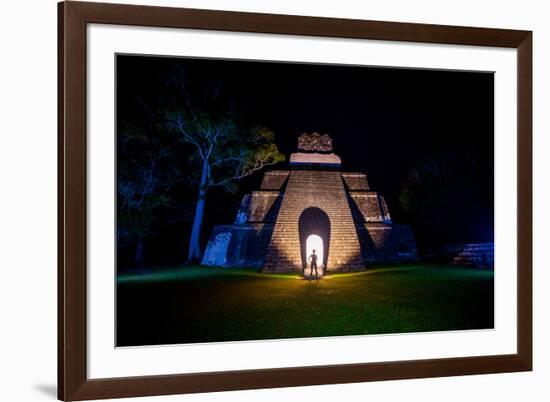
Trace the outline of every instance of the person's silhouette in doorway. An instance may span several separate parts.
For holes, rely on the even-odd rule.
[[[316,254],[316,252],[313,248],[312,253],[309,257],[308,260],[310,263],[310,278],[313,274],[313,270],[315,270],[315,276],[317,280],[318,278],[317,261],[318,257]]]

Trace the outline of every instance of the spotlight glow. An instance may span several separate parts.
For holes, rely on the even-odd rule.
[[[307,255],[306,257],[308,261],[306,272],[309,272],[310,265],[309,261],[309,257],[312,253],[313,250],[315,250],[318,257],[317,261],[317,265],[318,269],[320,275],[322,275],[322,267],[324,259],[324,247],[322,238],[319,235],[313,234],[307,237],[306,244],[306,249]]]

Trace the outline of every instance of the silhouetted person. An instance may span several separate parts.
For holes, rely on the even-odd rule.
[[[308,259],[311,265],[310,274],[311,277],[313,273],[313,271],[315,268],[315,275],[318,280],[318,278],[317,261],[318,257],[316,254],[315,250],[313,249],[311,254]]]

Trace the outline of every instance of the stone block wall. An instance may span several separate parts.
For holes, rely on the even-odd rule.
[[[452,263],[456,265],[463,265],[481,268],[494,268],[494,243],[472,243],[463,245],[460,250],[452,260]]]
[[[252,224],[234,225],[231,232],[231,239],[228,246],[226,264],[227,266],[242,267],[263,267],[267,251],[273,230],[273,224],[261,223],[250,223]]]
[[[341,174],[349,191],[365,191],[369,190],[369,187],[367,177],[365,173],[353,173],[345,172]]]
[[[378,222],[391,223],[391,219],[384,198],[374,191],[364,191],[366,192],[351,191],[349,194],[349,200],[355,220],[367,222]]]
[[[211,266],[227,266],[228,249],[231,239],[233,225],[216,225],[214,228],[204,253],[201,263],[202,265]]]
[[[351,270],[364,268],[359,242],[340,171],[292,170],[288,180],[266,258],[264,270],[277,272],[286,271],[298,271],[302,269],[301,247],[298,222],[303,211],[312,207],[318,208],[328,215],[330,222],[330,243],[328,253],[327,270]]]
[[[239,224],[248,222],[249,216],[249,211],[251,200],[251,195],[249,194],[245,194],[247,195],[244,195],[240,205],[234,222],[235,224]]]
[[[273,230],[273,224],[255,223],[245,223],[247,224],[223,225],[219,225],[215,227],[207,245],[201,264],[208,266],[247,267],[263,267],[266,255]]]
[[[380,195],[379,196],[379,200],[381,208],[382,214],[382,219],[384,223],[392,223],[391,216],[389,212],[389,208],[388,207],[384,196]]]
[[[251,199],[248,208],[248,213],[247,222],[274,222],[276,218],[275,210],[272,212],[273,207],[276,206],[278,199],[282,199],[282,194],[278,191],[267,191],[254,191],[251,195]]]
[[[283,187],[289,175],[290,171],[281,171],[278,170],[274,171],[270,171],[265,173],[261,184],[261,190],[281,190]]]

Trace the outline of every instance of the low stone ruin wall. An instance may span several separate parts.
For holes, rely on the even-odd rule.
[[[213,230],[207,246],[205,250],[201,264],[208,266],[225,266],[227,262],[227,251],[231,238],[231,233],[233,225],[216,225]]]
[[[454,257],[451,262],[456,265],[463,265],[481,268],[494,268],[494,243],[473,243],[464,245]]]
[[[426,262],[451,264],[482,268],[488,268],[492,269],[494,266],[494,242],[487,242],[485,243],[479,243],[457,244],[448,245],[434,250],[429,250],[422,253],[421,259]]]
[[[204,254],[202,265],[213,266],[242,267],[263,267],[269,243],[273,229],[273,224],[261,223],[248,223],[246,224],[224,225],[219,225],[215,227]]]
[[[273,230],[274,224],[270,223],[245,223],[247,224],[219,225],[214,228],[201,264],[209,266],[244,267],[253,267],[262,268],[265,263],[266,255]],[[411,262],[418,260],[415,242],[411,229],[408,225],[388,225],[380,223],[368,223],[358,228],[359,241],[361,246],[361,254],[367,269],[369,265],[380,263],[388,263]],[[455,253],[453,257],[459,255]]]

